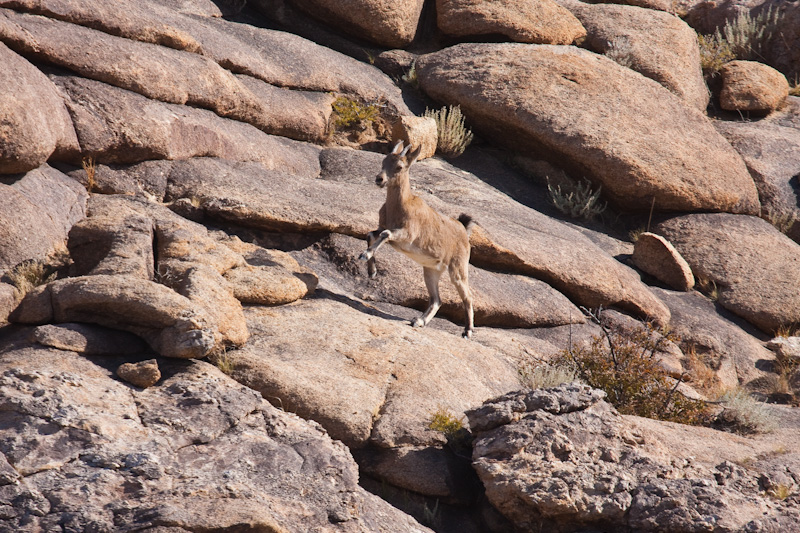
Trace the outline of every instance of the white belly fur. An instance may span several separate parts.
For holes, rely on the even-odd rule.
[[[424,267],[431,268],[438,270],[444,270],[444,265],[441,260],[425,253],[420,249],[412,245],[399,245],[390,241],[390,243],[394,248]]]

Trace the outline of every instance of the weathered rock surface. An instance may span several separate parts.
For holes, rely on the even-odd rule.
[[[775,122],[770,118],[754,122],[742,122],[716,121],[715,126],[741,155],[757,186],[762,207],[762,216],[791,225],[785,233],[796,242],[800,242],[800,154],[795,148],[800,145],[800,129],[778,122],[782,117],[776,116]]]
[[[0,324],[3,324],[7,322],[8,316],[14,309],[18,303],[19,297],[19,291],[11,284],[0,282]]]
[[[720,104],[723,109],[734,111],[750,111],[762,113],[768,113],[780,107],[787,98],[789,90],[789,84],[784,75],[771,67],[758,62],[750,61],[731,61],[723,66],[720,71],[722,79],[722,87],[720,95]]]
[[[73,263],[70,268],[71,275],[75,276],[105,274],[110,275],[118,274],[153,280],[155,262],[153,250],[154,221],[123,204],[114,209],[104,210],[99,213],[93,213],[90,206],[89,216],[73,226],[69,234],[68,247]],[[102,203],[97,197],[92,206]]]
[[[649,232],[645,232],[640,235],[635,244],[632,259],[636,266],[676,290],[686,291],[691,290],[695,283],[694,276],[688,264],[669,241],[658,235]]]
[[[148,97],[170,103],[194,105],[212,110],[220,115],[243,120],[257,116],[260,107],[257,99],[229,72],[210,59],[197,54],[114,36],[82,26],[34,15],[3,9],[0,13],[0,38],[17,52],[70,70],[83,76],[136,92]]]
[[[473,464],[486,487],[486,497],[521,530],[544,529],[573,530],[587,529],[651,531],[673,530],[677,531],[744,530],[757,527],[772,531],[790,527],[799,518],[797,505],[789,501],[777,502],[764,494],[758,474],[729,462],[760,448],[744,439],[705,429],[621,416],[603,400],[603,393],[577,383],[551,389],[509,393],[467,413],[471,426],[477,437],[473,450]],[[792,461],[789,479],[797,478],[796,450],[794,445],[785,460]]]
[[[719,304],[770,334],[781,326],[800,322],[800,293],[796,290],[800,279],[800,246],[781,233],[767,222],[759,218],[726,214],[693,214],[673,218],[659,224],[654,231],[669,239],[690,265],[697,278],[714,282],[719,289]]]
[[[124,276],[94,275],[62,279],[37,288],[28,293],[10,317],[10,321],[25,324],[38,324],[72,322],[88,322],[135,333],[145,339],[150,346],[160,354],[168,357],[189,358],[201,358],[208,354],[217,344],[220,333],[216,326],[205,313],[187,298],[164,286],[150,281]]]
[[[116,530],[123,522],[127,527],[175,531],[192,531],[216,529],[274,531],[381,531],[420,532],[430,531],[358,486],[358,469],[346,448],[298,417],[275,409],[251,390],[234,382],[206,363],[167,364],[168,376],[158,385],[141,391],[113,379],[112,372],[72,353],[34,347],[6,347],[0,357],[2,412],[2,485],[0,489],[5,527],[18,531],[51,530],[57,528]]]
[[[780,357],[786,360],[800,360],[800,336],[792,336],[788,337],[777,337],[770,340],[767,344],[767,348],[773,351]]]
[[[374,229],[370,212],[380,206],[382,193],[375,187],[358,189],[320,180],[301,179],[284,171],[265,170],[263,166],[253,163],[238,163],[218,159],[202,158],[172,163],[168,179],[168,187],[165,199],[171,201],[186,197],[198,199],[205,214],[217,219],[271,231],[335,232],[362,237]]]
[[[98,6],[90,6],[78,0],[0,0],[2,5],[101,30],[106,33],[134,40],[201,54],[212,59],[231,72],[251,76],[276,87],[316,93],[348,93],[367,101],[385,98],[398,113],[408,113],[398,88],[375,68],[290,33],[264,29],[217,18],[187,16],[183,9],[160,2],[139,2],[132,0],[122,0]]]
[[[126,381],[144,389],[154,385],[161,379],[161,375],[156,358],[136,363],[125,363],[119,366],[116,371],[117,376]]]
[[[269,168],[278,168],[295,174],[312,177],[318,174],[317,149],[312,145],[266,134],[248,124],[219,117],[210,111],[187,106],[165,103],[99,82],[71,76],[52,76],[51,78],[66,95],[82,150],[104,163],[133,163],[153,159],[185,159],[193,157],[222,157],[234,160],[258,161]]]
[[[507,0],[492,2],[484,2],[477,0],[436,0],[437,25],[442,32],[456,37],[472,37],[490,35],[502,35],[512,41],[542,44],[570,44],[586,35],[586,31],[576,17],[551,0],[538,0],[534,2],[526,2],[518,0]]]
[[[671,14],[633,6],[585,3],[577,0],[558,0],[560,4],[568,9],[581,21],[587,32],[585,44],[593,51],[607,54],[613,59],[658,82],[678,96],[689,106],[704,112],[709,102],[709,94],[700,67],[700,54],[695,31],[679,18]]]
[[[758,209],[757,191],[741,159],[704,116],[686,108],[682,101],[658,84],[605,58],[580,49],[545,45],[505,44],[462,44],[420,57],[417,66],[419,80],[426,93],[438,100],[460,105],[475,128],[513,148],[532,150],[545,159],[555,159],[578,175],[584,175],[601,184],[609,199],[629,209],[649,209],[654,196],[659,210],[707,210],[754,214]],[[725,175],[720,175],[719,168],[727,168]]]
[[[268,268],[251,266],[247,265],[229,270],[224,275],[225,279],[232,284],[235,297],[241,302],[246,304],[279,305],[293,302],[309,294],[309,288],[301,279],[279,266]]]
[[[399,318],[367,307],[354,300],[341,300],[329,299],[310,299],[270,309],[250,308],[245,309],[252,337],[248,345],[227,354],[234,366],[232,377],[259,391],[266,399],[290,411],[319,422],[332,436],[356,448],[369,444],[383,448],[410,445],[441,444],[441,436],[426,427],[431,416],[440,406],[457,414],[498,392],[519,386],[515,369],[495,352],[477,344],[431,328],[415,329]],[[291,331],[297,333],[289,343],[287,336]]]
[[[45,165],[35,170],[31,171],[9,185],[0,183],[0,226],[0,272],[4,272],[21,262],[30,259],[42,260],[58,246],[63,244],[71,227],[84,217],[88,196],[85,189],[78,183],[51,167]]]
[[[326,281],[365,301],[381,301],[410,307],[423,311],[428,307],[429,298],[422,275],[421,267],[411,259],[393,250],[384,248],[377,258],[378,276],[371,280],[367,277],[365,264],[356,258],[366,247],[367,242],[340,235],[331,235],[303,254],[304,263],[326,277]],[[545,283],[525,276],[494,273],[470,265],[469,280],[474,301],[475,325],[513,328],[542,327],[584,322],[583,313],[564,296]],[[460,324],[464,323],[464,313],[461,299],[445,274],[439,284],[442,306],[436,316],[446,317]]]
[[[96,325],[73,323],[39,325],[33,330],[32,339],[41,345],[88,355],[118,355],[135,354],[145,351],[146,345],[139,337],[123,331],[105,328]]]
[[[680,344],[687,355],[683,361],[685,367],[691,369],[693,364],[700,363],[712,371],[717,381],[709,385],[719,385],[723,388],[733,388],[750,383],[765,376],[764,368],[766,362],[775,358],[757,337],[758,332],[752,328],[748,331],[737,317],[717,310],[714,302],[696,292],[677,292],[661,289],[653,290],[668,306],[671,312],[670,331],[680,339]],[[688,373],[690,384],[698,383],[703,379],[696,370]],[[699,361],[689,361],[688,357],[693,353]]]
[[[345,1],[317,0],[297,0],[297,5],[311,16],[318,19],[343,31],[387,47],[401,48],[411,43],[416,34],[423,5],[423,0],[414,0],[406,2],[394,2],[390,0],[349,0]]]
[[[0,175],[26,172],[41,167],[57,150],[61,156],[78,150],[77,139],[68,113],[56,89],[39,70],[0,42],[0,82],[4,87],[0,100]]]

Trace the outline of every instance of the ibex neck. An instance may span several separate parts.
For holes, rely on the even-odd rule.
[[[396,180],[393,184],[388,187],[387,196],[387,200],[393,200],[401,203],[409,199],[412,195],[408,176],[407,175],[402,179]]]

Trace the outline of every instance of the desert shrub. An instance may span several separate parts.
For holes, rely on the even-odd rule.
[[[715,73],[726,63],[734,59],[755,60],[764,60],[763,52],[776,34],[776,28],[781,16],[781,12],[771,7],[767,10],[762,12],[754,18],[748,12],[743,12],[710,35],[699,37],[702,68],[708,73]]]
[[[637,243],[642,233],[644,233],[647,231],[645,227],[641,226],[629,231],[628,234],[629,238],[632,243]]]
[[[599,200],[602,188],[601,186],[596,190],[592,190],[592,185],[590,181],[586,180],[582,183],[577,184],[573,191],[566,192],[562,191],[560,184],[554,187],[548,180],[548,190],[551,201],[556,208],[564,214],[573,218],[578,218],[586,220],[591,220],[604,212],[607,207],[607,202],[600,203]]]
[[[704,72],[710,74],[715,74],[728,62],[732,60],[736,57],[729,43],[723,39],[719,38],[717,33],[710,35],[698,35],[698,41],[700,53],[701,66]]]
[[[539,389],[553,387],[578,380],[577,372],[574,364],[562,361],[558,364],[550,364],[542,362],[526,362],[521,365],[518,370],[522,384],[531,389]]]
[[[431,419],[428,426],[428,428],[442,433],[449,439],[454,437],[465,428],[462,419],[456,417],[450,412],[444,408],[440,408],[431,415]]]
[[[620,38],[609,41],[608,46],[605,52],[606,57],[613,60],[620,65],[627,68],[631,68],[633,64],[632,48],[628,39],[624,38]]]
[[[24,295],[34,288],[49,282],[55,279],[56,275],[52,268],[42,261],[30,259],[22,262],[13,267],[6,275],[10,282],[14,286]]]
[[[336,99],[332,105],[334,115],[334,124],[336,127],[345,128],[356,126],[362,126],[372,122],[378,117],[379,111],[378,106],[374,104],[364,104],[352,99],[342,96]]]
[[[790,96],[800,96],[800,83],[796,79],[795,81],[790,88],[789,93]]]
[[[673,338],[665,331],[656,329],[652,324],[646,323],[631,330],[610,327],[599,313],[590,315],[601,328],[602,334],[594,336],[590,344],[577,347],[571,346],[560,353],[556,360],[556,364],[574,365],[579,378],[588,385],[606,392],[608,401],[622,413],[689,424],[707,423],[709,416],[708,409],[704,402],[688,399],[676,390],[681,381],[671,378],[659,364],[658,355]]]
[[[727,22],[720,31],[719,28],[715,34],[720,40],[724,39],[729,44],[734,55],[740,59],[763,59],[762,53],[774,36],[781,13],[771,7],[767,10],[762,12],[754,18],[747,12],[742,12],[734,19]]]
[[[446,157],[451,158],[457,157],[462,154],[473,139],[473,133],[465,126],[465,118],[460,109],[460,106],[445,106],[438,110],[425,109],[424,117],[431,117],[436,121],[438,134],[437,151]]]
[[[455,454],[464,457],[470,457],[471,435],[463,422],[463,418],[457,417],[446,409],[440,407],[436,412],[432,413],[428,428],[443,434],[447,440],[448,445]]]
[[[756,433],[768,433],[775,430],[777,426],[776,420],[765,403],[755,399],[746,391],[742,389],[734,389],[724,393],[719,400],[724,408],[717,418],[715,423],[718,427],[745,434]]]

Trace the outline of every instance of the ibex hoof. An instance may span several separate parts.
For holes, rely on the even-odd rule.
[[[418,317],[411,322],[411,325],[413,328],[422,327],[425,325],[424,320],[420,317]]]
[[[462,332],[462,337],[466,339],[471,339],[473,334],[473,330],[471,329],[465,329],[463,333]]]

